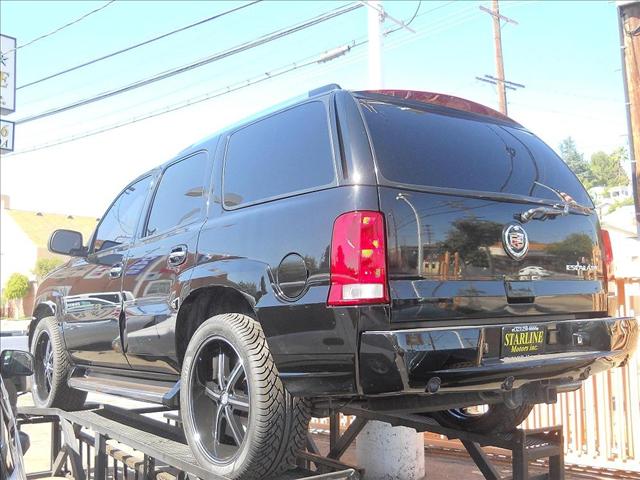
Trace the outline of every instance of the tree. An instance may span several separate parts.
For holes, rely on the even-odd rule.
[[[14,312],[15,318],[19,318],[20,307],[20,303],[19,301],[25,297],[29,291],[30,285],[28,278],[24,275],[19,273],[13,273],[9,278],[3,295],[5,301],[14,301]]]
[[[629,184],[629,180],[622,166],[622,161],[626,160],[626,150],[620,147],[610,154],[600,151],[593,154],[591,158],[590,168],[594,178],[595,185],[610,187]]]
[[[448,252],[458,252],[466,265],[470,265],[490,268],[493,272],[492,256],[489,251],[490,247],[499,242],[502,234],[503,224],[472,217],[455,220],[454,221],[446,239],[438,244],[438,248],[441,253]]]
[[[576,175],[586,188],[589,188],[594,185],[594,179],[589,164],[584,159],[584,155],[578,151],[575,142],[572,137],[567,137],[559,144],[559,149],[563,160]]]
[[[628,185],[630,182],[626,172],[623,168],[622,164],[629,161],[628,152],[626,148],[621,146],[615,149],[610,155],[613,161],[617,166],[617,172],[619,175],[618,179],[620,183],[617,185]]]
[[[36,261],[34,270],[32,272],[36,277],[39,282],[46,277],[49,273],[55,269],[63,263],[60,259],[56,258],[41,258]]]

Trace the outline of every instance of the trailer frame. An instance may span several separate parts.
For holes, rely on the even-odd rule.
[[[18,410],[17,421],[19,428],[27,424],[51,423],[51,475],[71,474],[75,480],[107,480],[110,460],[112,480],[128,480],[133,476],[134,480],[185,480],[192,477],[207,480],[229,480],[209,472],[200,466],[192,455],[181,428],[179,416],[165,406],[125,409],[109,405],[90,404],[78,412],[52,408],[23,407]],[[321,453],[311,433],[307,434],[306,450],[298,453],[298,468],[274,480],[306,479],[321,480],[343,479],[356,480],[364,473],[366,466],[353,466],[340,460],[361,431],[371,421],[385,422],[391,425],[413,428],[419,432],[430,432],[459,440],[486,480],[564,480],[563,432],[561,426],[539,429],[517,429],[511,432],[487,435],[443,427],[427,414],[372,410],[360,403],[329,408],[329,448],[326,454]],[[489,446],[510,450],[512,461],[512,476],[504,477],[482,448]],[[531,476],[528,462],[548,457],[548,472]],[[340,415],[353,416],[350,425],[341,432]],[[153,413],[163,414],[163,420],[144,416]]]

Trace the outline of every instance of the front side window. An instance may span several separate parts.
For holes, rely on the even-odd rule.
[[[156,234],[178,226],[187,224],[200,218],[204,205],[207,158],[206,153],[200,153],[170,165],[164,172],[154,198],[146,231],[146,236]]]
[[[237,131],[230,137],[226,156],[224,178],[224,205],[230,207],[255,202],[287,194],[306,190],[331,184],[335,177],[329,126],[324,104],[320,102],[311,102],[290,109],[266,118]]]
[[[104,216],[95,234],[93,251],[97,252],[111,248],[121,244],[130,242],[133,238],[138,221],[148,193],[152,178],[148,176],[129,186],[116,200]]]

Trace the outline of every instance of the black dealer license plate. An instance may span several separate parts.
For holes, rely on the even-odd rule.
[[[502,357],[507,357],[533,355],[543,353],[546,341],[546,327],[539,325],[517,325],[517,326],[502,327]]]

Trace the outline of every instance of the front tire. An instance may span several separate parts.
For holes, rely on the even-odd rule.
[[[256,479],[278,474],[290,467],[295,458],[296,449],[303,448],[310,415],[309,402],[292,398],[286,391],[280,379],[260,324],[248,316],[237,314],[225,314],[212,317],[203,323],[191,338],[184,357],[181,381],[181,415],[187,440],[198,462],[213,473],[230,478]]]
[[[508,407],[504,404],[487,405],[485,412],[474,412],[473,407],[434,412],[430,414],[442,426],[470,432],[481,433],[497,433],[513,431],[527,418],[534,406],[530,404],[523,404],[513,409]]]
[[[60,408],[71,411],[81,409],[84,405],[87,393],[68,387],[67,380],[71,370],[71,365],[58,324],[52,316],[40,320],[34,331],[31,352],[34,357],[34,372],[32,386],[32,392],[34,403],[37,407],[52,408]]]

